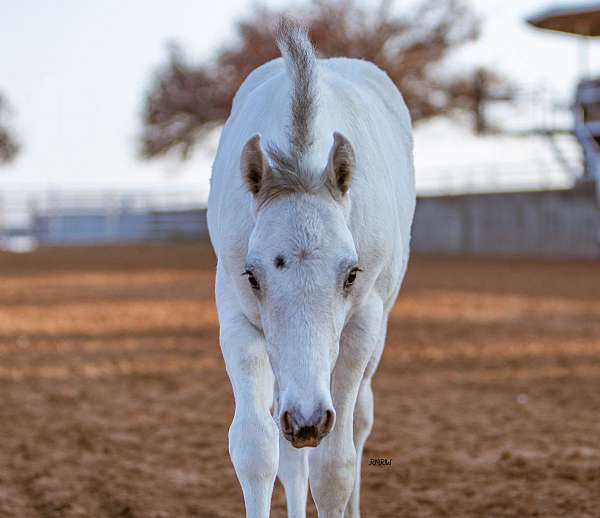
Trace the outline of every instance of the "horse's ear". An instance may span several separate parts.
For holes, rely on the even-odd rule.
[[[355,165],[355,157],[353,147],[349,140],[338,132],[334,132],[334,142],[329,155],[329,159],[327,169],[327,180],[331,187],[340,192],[343,196],[348,191]]]
[[[268,165],[261,147],[261,138],[259,134],[256,134],[246,142],[242,150],[240,163],[241,167],[241,172],[248,189],[252,194],[256,195],[260,190],[268,168]]]

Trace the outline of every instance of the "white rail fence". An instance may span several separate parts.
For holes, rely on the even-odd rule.
[[[203,237],[207,232],[203,193],[191,190],[149,191],[132,192],[77,190],[24,192],[0,192],[0,247],[5,249],[26,250],[43,245],[96,244]]]
[[[576,181],[577,161],[573,159],[568,170],[556,162],[546,162],[535,160],[524,162],[509,162],[500,164],[495,162],[483,163],[461,167],[438,168],[429,170],[417,170],[417,190],[420,195],[433,196],[441,196],[455,194],[472,194],[502,192],[533,191],[564,189],[574,187]]]
[[[207,233],[205,202],[206,194],[196,189],[176,189],[145,191],[104,191],[82,189],[78,190],[17,191],[0,190],[0,248],[14,250],[26,250],[45,245],[95,244],[177,239],[192,239],[205,237]],[[505,192],[549,191],[557,189],[568,189],[576,183],[575,171],[580,157],[567,157],[574,168],[561,167],[559,161],[542,162],[534,160],[511,163],[482,163],[463,168],[429,171],[417,170],[417,184],[419,195],[444,197],[448,195]],[[445,226],[455,223],[444,221]]]

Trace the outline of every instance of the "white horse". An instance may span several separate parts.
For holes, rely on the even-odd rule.
[[[236,93],[231,114],[223,130],[213,168],[208,213],[210,236],[217,255],[216,296],[220,326],[220,343],[235,399],[235,413],[229,432],[229,453],[244,494],[247,517],[268,517],[276,475],[285,488],[289,517],[305,517],[308,483],[320,517],[358,516],[362,449],[373,424],[373,396],[370,382],[383,351],[388,314],[400,289],[407,266],[415,197],[410,117],[401,95],[386,74],[369,62],[346,58],[318,59],[304,29],[289,20],[282,20],[275,33],[282,56],[255,69]]]

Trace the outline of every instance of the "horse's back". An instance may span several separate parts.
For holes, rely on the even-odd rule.
[[[352,201],[351,228],[363,250],[378,254],[381,246],[387,247],[385,255],[392,258],[400,253],[406,257],[415,199],[410,116],[401,95],[387,74],[370,62],[347,58],[318,59],[318,102],[312,148],[308,159],[314,166],[315,174],[320,174],[327,161],[334,131],[338,131],[350,139],[356,151],[357,167],[352,180],[351,193]],[[253,134],[260,133],[265,143],[285,147],[288,136],[288,116],[291,85],[283,59],[277,58],[255,69],[246,79],[234,97],[231,114],[224,128],[213,170],[209,203],[209,227],[216,252],[220,254],[221,237],[228,234],[227,242],[235,244],[246,241],[252,229],[251,198],[246,191],[239,172],[239,157],[244,144]]]
[[[406,132],[410,133],[410,115],[399,91],[395,85],[384,71],[371,62],[359,59],[339,57],[319,60],[320,68],[329,71],[333,77],[337,76],[371,93],[373,99],[382,103],[389,112],[385,115],[394,117],[398,123]],[[365,106],[366,110],[371,110],[372,106]]]

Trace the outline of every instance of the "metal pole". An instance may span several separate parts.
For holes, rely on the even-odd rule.
[[[579,57],[578,64],[578,74],[581,79],[590,79],[590,64],[589,37],[582,36],[578,38]]]

